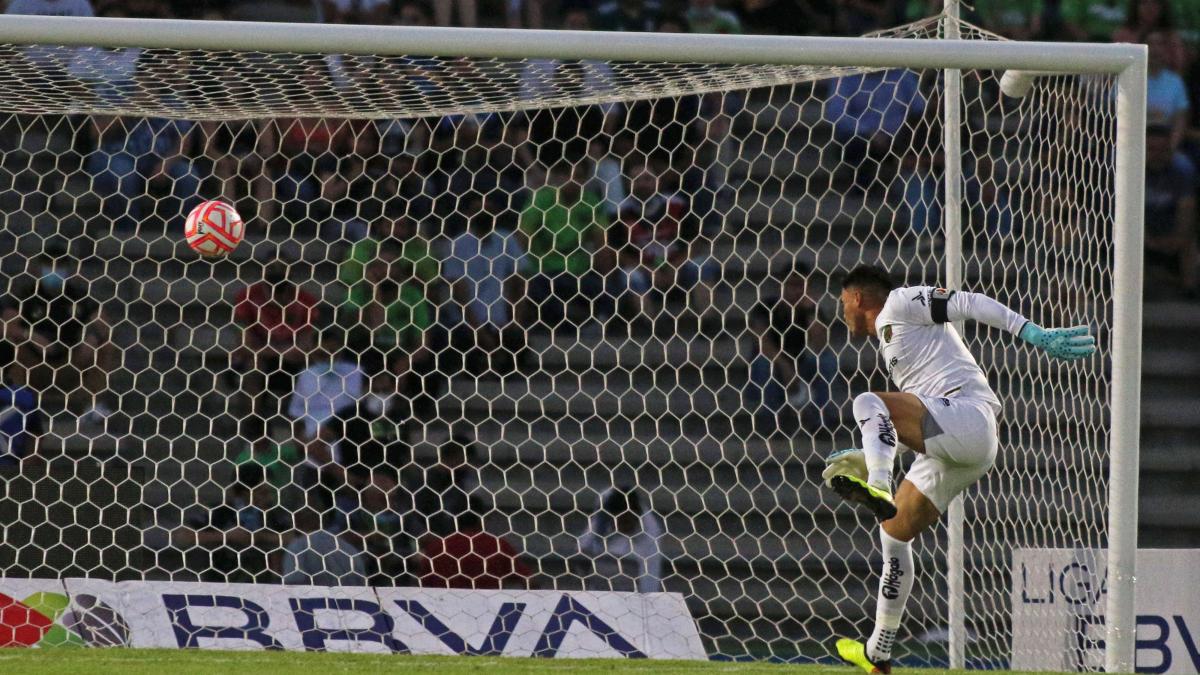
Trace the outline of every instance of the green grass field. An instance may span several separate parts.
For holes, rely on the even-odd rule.
[[[290,652],[242,652],[114,649],[110,650],[58,649],[35,650],[0,650],[0,674],[44,673],[57,675],[103,673],[172,675],[228,673],[262,675],[277,673],[372,673],[401,670],[442,674],[491,672],[514,673],[607,673],[632,674],[649,673],[655,675],[674,673],[744,673],[822,675],[853,675],[857,672],[847,667],[812,665],[798,666],[763,663],[739,663],[597,659],[591,660],[472,657],[399,656]],[[929,669],[906,671],[925,675],[941,675],[967,672]],[[1015,671],[989,671],[995,675],[1004,675]]]

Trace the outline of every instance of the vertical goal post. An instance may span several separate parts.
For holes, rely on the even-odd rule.
[[[1029,71],[1048,74],[1116,76],[1116,134],[1114,183],[1112,375],[1109,440],[1111,457],[1107,521],[1109,526],[1107,635],[1105,666],[1109,672],[1133,672],[1134,608],[1140,403],[1144,154],[1146,106],[1146,47],[1120,44],[1019,43],[999,41],[661,34],[367,26],[14,16],[0,16],[0,44],[160,48],[164,49],[399,56],[416,54],[507,59],[562,59],[726,65],[805,66],[930,69],[949,73],[972,69]],[[962,628],[951,623],[951,659],[960,668]],[[962,198],[961,175],[948,177],[947,204]],[[953,260],[946,260],[947,283],[957,285],[962,274]],[[947,214],[947,249],[957,248],[955,224]],[[947,126],[952,123],[951,107],[958,101],[946,101]],[[600,95],[583,103],[603,102]]]

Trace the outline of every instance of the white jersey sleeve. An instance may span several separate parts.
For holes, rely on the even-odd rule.
[[[900,391],[933,397],[965,396],[985,401],[999,412],[1000,404],[982,371],[951,323],[969,318],[1017,335],[1026,322],[1022,316],[984,295],[924,286],[898,288],[892,291],[876,320],[876,331],[887,370]]]
[[[910,287],[893,290],[883,311],[889,313],[889,322],[917,325],[930,325],[972,320],[1018,335],[1028,320],[999,302],[983,294],[930,287]],[[908,302],[892,302],[897,293],[909,298]]]

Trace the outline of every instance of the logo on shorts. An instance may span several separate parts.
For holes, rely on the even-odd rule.
[[[884,598],[891,600],[898,598],[900,593],[900,585],[904,572],[900,567],[900,560],[896,557],[890,558],[882,580],[881,593]]]
[[[946,407],[950,407],[951,404],[949,399],[944,397],[939,399],[945,408]]]
[[[879,440],[886,445],[895,447],[896,443],[895,428],[888,415],[882,414],[877,415],[880,419],[880,430],[878,436]]]

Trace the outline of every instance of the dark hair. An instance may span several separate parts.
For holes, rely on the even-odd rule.
[[[1160,123],[1152,123],[1146,127],[1146,133],[1147,137],[1169,137],[1172,133],[1172,128],[1168,125]]]
[[[616,487],[605,497],[602,507],[602,511],[609,516],[614,518],[628,511],[640,516],[643,512],[642,496],[640,490],[630,487]]]
[[[793,277],[798,275],[806,278],[813,274],[812,268],[807,262],[798,259],[780,266],[774,275],[785,282]]]
[[[236,482],[238,486],[247,491],[254,489],[265,482],[266,477],[264,467],[260,464],[252,461],[241,465],[237,468],[236,475]]]
[[[1175,29],[1175,22],[1173,13],[1171,3],[1166,0],[1154,0],[1159,3],[1160,11],[1159,19],[1156,24],[1148,29],[1146,33],[1160,31],[1171,31]],[[1131,29],[1137,28],[1138,24],[1138,6],[1142,0],[1130,0],[1127,10],[1124,26]],[[1147,35],[1142,35],[1144,40]]]
[[[885,296],[898,286],[887,271],[880,267],[871,265],[860,265],[851,270],[842,280],[842,289],[856,288],[869,291],[881,296]]]

